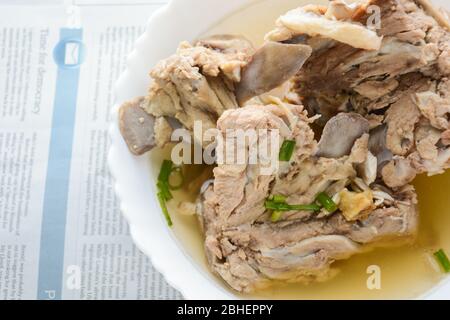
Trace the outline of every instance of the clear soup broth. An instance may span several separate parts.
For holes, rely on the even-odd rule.
[[[420,297],[445,278],[433,256],[433,252],[441,248],[450,253],[450,171],[443,175],[431,177],[421,176],[414,181],[419,196],[420,208],[420,226],[418,238],[415,244],[394,248],[380,248],[354,256],[347,260],[337,262],[332,266],[339,271],[333,279],[322,283],[278,285],[269,290],[261,291],[249,296],[241,296],[245,298],[286,299],[407,299]],[[260,45],[265,34],[272,29],[278,16],[291,9],[309,3],[324,3],[328,1],[300,0],[264,0],[254,2],[253,4],[223,20],[206,32],[205,35],[225,33],[244,35],[256,45]],[[175,202],[169,205],[174,222],[174,233],[194,263],[211,277],[203,250],[203,237],[196,218],[181,214]],[[188,173],[188,181],[194,181],[176,194],[176,199],[192,201],[197,197],[199,185],[194,180],[201,176],[197,181],[209,178],[212,169],[201,166],[190,166],[184,170]],[[381,271],[381,288],[371,290],[366,286],[370,275],[367,271],[369,266],[378,266]],[[157,151],[151,154],[152,169],[157,173],[162,160],[170,157],[170,150],[163,153]],[[226,289],[228,287],[217,277],[217,282]]]

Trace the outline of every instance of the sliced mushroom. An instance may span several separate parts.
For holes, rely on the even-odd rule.
[[[338,158],[350,154],[352,148],[356,140],[360,138],[364,134],[369,132],[369,123],[365,118],[358,114],[354,113],[341,113],[329,120],[325,126],[318,147],[318,151],[316,155],[320,157],[333,158]]]
[[[387,192],[380,190],[372,190],[373,196],[376,201],[375,204],[377,207],[386,202],[390,202],[391,203],[395,202],[395,199]]]
[[[387,147],[386,143],[387,129],[387,124],[382,125],[377,127],[370,132],[369,145],[369,149],[372,154],[377,158],[377,164],[378,168],[377,169],[378,173],[380,173],[383,166],[392,159],[393,155],[391,151]]]
[[[312,50],[308,45],[286,44],[274,42],[266,42],[254,55],[251,62],[243,69],[242,78],[236,89],[236,94],[238,101],[241,105],[251,98],[260,95],[273,89],[281,85],[296,74],[303,65],[306,60],[310,57]]]
[[[204,194],[208,189],[208,188],[214,184],[214,179],[209,179],[205,181],[202,185],[200,189],[200,194]]]
[[[140,97],[124,103],[119,110],[119,124],[121,133],[131,152],[135,155],[141,155],[151,150],[156,146],[155,131],[154,132],[155,119],[152,115],[148,114],[141,106],[145,99],[144,97]]]

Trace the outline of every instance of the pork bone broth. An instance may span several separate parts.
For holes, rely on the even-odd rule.
[[[419,198],[420,212],[420,225],[418,238],[416,244],[395,248],[382,248],[354,256],[349,259],[336,262],[333,267],[337,272],[336,276],[330,280],[321,283],[280,285],[265,291],[260,291],[249,297],[277,299],[393,299],[416,298],[428,291],[443,279],[443,275],[433,258],[432,253],[441,248],[450,251],[450,199],[448,195],[450,188],[450,171],[443,175],[430,178],[425,176],[418,177],[415,182]],[[206,32],[205,35],[229,33],[244,35],[256,45],[261,44],[265,34],[273,28],[274,22],[279,16],[288,10],[309,3],[327,3],[327,1],[295,0],[268,0],[257,1],[252,5],[226,18]],[[174,233],[192,259],[206,273],[210,273],[204,254],[202,232],[195,217],[183,215],[179,210],[176,202],[172,201],[169,206],[174,224]],[[157,176],[162,159],[169,158],[170,150],[166,149],[164,153],[155,150],[151,154],[152,169]],[[198,193],[198,188],[192,187],[173,193],[178,201],[193,201]],[[190,166],[187,170],[189,171],[188,184],[197,176],[208,175],[208,169],[203,166]],[[377,273],[379,269],[381,289],[375,288],[377,283],[373,281],[373,272]],[[368,282],[373,286],[368,289]],[[218,283],[223,282],[217,278]]]

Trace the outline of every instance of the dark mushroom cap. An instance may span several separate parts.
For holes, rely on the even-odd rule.
[[[310,57],[312,50],[309,46],[298,44],[289,44],[274,42],[267,42],[254,54],[251,61],[244,69],[242,73],[242,78],[236,89],[236,94],[239,104],[241,105],[253,97],[260,95],[273,89],[279,86],[294,76],[300,69],[306,60]]]
[[[341,113],[328,121],[324,128],[321,139],[318,146],[318,151],[316,155],[320,157],[333,158],[339,158],[346,155],[349,155],[356,140],[360,138],[364,134],[369,132],[369,122],[365,118],[358,114],[354,113]]]
[[[135,155],[141,155],[153,149],[156,145],[154,128],[155,122],[155,118],[144,110],[141,105],[144,101],[144,97],[140,97],[125,103],[120,107],[119,114],[119,124],[121,133],[130,151]]]

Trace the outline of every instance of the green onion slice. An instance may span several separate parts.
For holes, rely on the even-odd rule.
[[[308,205],[292,205],[290,206],[292,210],[299,211],[313,211],[315,212],[320,211],[321,207],[315,204],[310,204]]]
[[[265,208],[273,211],[270,218],[273,223],[278,222],[282,218],[283,212],[292,211],[311,211],[315,212],[320,211],[321,207],[317,204],[301,205],[291,205],[286,202],[286,197],[282,195],[273,195],[265,201]]]
[[[168,211],[167,206],[167,201],[173,199],[173,194],[169,191],[175,186],[170,185],[169,180],[173,172],[178,170],[174,165],[172,161],[168,160],[164,160],[162,164],[157,183],[158,192],[157,196],[164,215],[169,226],[172,226],[173,224]],[[185,179],[181,178],[181,183],[183,183]],[[180,170],[179,174],[182,172]],[[178,185],[175,187],[179,187]]]
[[[275,223],[276,222],[277,222],[281,219],[283,212],[279,211],[274,211],[271,216],[271,221]]]
[[[270,210],[283,212],[290,211],[318,211],[320,210],[320,206],[316,205],[317,204],[303,205],[290,205],[286,203],[282,203],[276,202],[272,200],[267,200],[265,203],[265,208]]]
[[[173,164],[173,162],[169,160],[164,160],[162,164],[158,178],[158,181],[161,182],[168,182],[170,176],[172,172]]]
[[[167,200],[173,199],[171,193],[170,195],[170,190],[178,190],[183,187],[184,181],[184,177],[183,172],[181,167],[175,167],[172,161],[168,160],[164,160],[162,164],[160,172],[158,178],[158,187],[163,193]],[[175,184],[171,183],[171,181],[176,174],[177,178]]]
[[[282,195],[273,195],[271,199],[273,202],[278,203],[286,203],[286,197]]]
[[[331,197],[329,197],[326,193],[322,192],[317,196],[316,201],[322,205],[327,211],[331,213],[335,212],[338,208],[337,204],[333,201]]]
[[[168,225],[170,228],[173,224],[170,215],[167,208],[166,199],[162,192],[159,192],[157,196],[164,215]]]
[[[290,161],[294,152],[296,144],[296,142],[292,140],[285,140],[282,145],[280,149],[279,158],[280,161]]]
[[[165,200],[168,201],[174,198],[173,197],[173,196],[169,189],[169,188],[168,184],[164,183],[160,181],[157,184],[158,190],[164,197]]]
[[[445,273],[450,273],[450,262],[448,257],[443,249],[440,249],[440,250],[434,253],[434,255],[438,262],[439,262]]]

